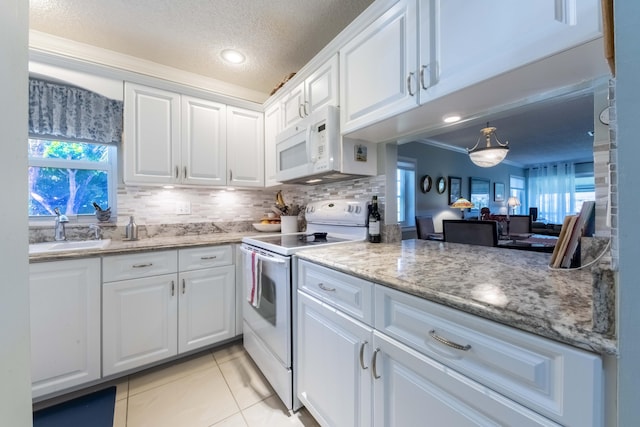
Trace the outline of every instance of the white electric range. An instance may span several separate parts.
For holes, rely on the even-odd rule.
[[[315,247],[365,240],[367,235],[368,204],[366,200],[353,200],[338,199],[308,203],[305,210],[306,232],[286,234],[265,234],[243,238],[242,246],[244,275],[243,286],[244,291],[243,320],[244,347],[289,410],[296,410],[301,406],[295,394],[295,368],[293,364],[293,320],[295,316],[296,284],[294,255],[297,251]]]

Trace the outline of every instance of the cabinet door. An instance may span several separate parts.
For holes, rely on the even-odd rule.
[[[275,186],[280,184],[276,179],[277,168],[276,155],[276,138],[282,129],[281,122],[281,112],[280,103],[276,103],[267,109],[264,114],[265,128],[265,142],[264,146],[265,168],[265,187]]]
[[[180,172],[182,184],[210,185],[226,185],[226,148],[227,144],[226,137],[226,105],[191,97],[182,96],[182,127],[181,154],[182,164]]]
[[[83,259],[31,264],[29,270],[31,339],[31,368],[33,397],[38,397],[100,378],[100,259]]]
[[[180,273],[180,287],[178,328],[178,352],[180,353],[192,350],[230,338],[235,335],[235,268],[232,264],[230,266],[191,271]]]
[[[305,98],[305,86],[303,82],[288,93],[282,102],[282,116],[283,130],[293,125],[303,118],[304,114],[303,110]]]
[[[297,367],[297,393],[300,400],[318,421],[322,426],[371,426],[371,382],[369,362],[371,353],[372,329],[361,323],[341,313],[303,292],[298,292],[298,318],[297,341],[298,360]]]
[[[177,183],[179,179],[179,169],[181,164],[179,143],[180,137],[180,95],[175,93],[130,83],[125,83],[124,112],[124,181],[128,184],[166,184]]]
[[[595,39],[601,37],[600,4],[599,0],[545,0],[521,2],[506,0],[489,0],[481,2],[470,2],[463,0],[419,0],[421,10],[420,35],[421,65],[429,66],[432,81],[426,95],[421,98],[423,102],[495,76]]]
[[[103,284],[103,375],[110,375],[161,360],[177,354],[177,319],[178,283],[176,274],[170,274]]]
[[[229,175],[228,184],[236,186],[249,187],[264,187],[264,122],[263,113],[229,106],[227,110],[227,155]]]
[[[304,115],[308,115],[326,105],[339,105],[339,87],[338,83],[339,77],[338,56],[336,55],[320,67],[309,76],[305,81],[305,95],[303,105],[301,109]]]
[[[559,426],[559,425],[448,368],[433,360],[381,334],[374,332],[374,344],[375,352],[372,362],[372,372],[377,377],[374,381],[374,426],[386,427],[421,426],[429,427],[450,426],[488,426],[503,425],[524,427],[529,426]]]
[[[340,88],[341,126],[343,134],[415,107],[418,102],[416,94],[417,84],[416,68],[417,58],[417,20],[416,11],[417,5],[415,0],[401,0],[347,44],[340,51]]]

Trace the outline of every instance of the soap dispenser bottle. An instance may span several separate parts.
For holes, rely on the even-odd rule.
[[[126,225],[125,230],[125,239],[128,240],[137,240],[138,236],[138,232],[136,223],[134,221],[134,217],[130,215],[130,220],[128,224]]]

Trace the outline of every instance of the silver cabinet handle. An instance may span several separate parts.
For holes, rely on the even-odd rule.
[[[171,284],[171,296],[174,296],[175,294],[175,283],[172,279]]]
[[[308,109],[307,108],[307,104],[308,106],[309,102],[305,100],[303,104],[302,103],[304,115],[305,117],[309,115]]]
[[[187,177],[187,168],[188,167],[184,166],[183,171],[184,173],[183,178],[186,179]]]
[[[186,280],[184,279],[182,279],[182,294],[185,294],[186,286]]]
[[[408,92],[410,96],[414,96],[415,94],[416,93],[412,91],[412,81],[414,74],[413,72],[410,72],[407,78],[407,86]]]
[[[376,348],[372,356],[372,374],[374,378],[375,379],[379,379],[380,377],[377,373],[377,355],[379,351],[380,353],[380,348]]]
[[[321,289],[328,292],[335,292],[336,290],[336,288],[330,288],[326,286],[322,283],[319,283],[318,286]]]
[[[420,82],[422,89],[424,89],[425,90],[429,88],[429,86],[426,86],[425,83],[425,71],[429,72],[430,70],[430,65],[423,65],[421,66],[420,75]]]
[[[461,345],[446,339],[437,335],[435,330],[431,330],[430,329],[429,334],[432,338],[441,343],[452,348],[463,351],[467,351],[471,349],[471,345]]]
[[[231,182],[233,181],[233,177],[232,170],[229,170],[229,181]]]
[[[147,263],[145,264],[136,264],[131,267],[133,268],[144,268],[153,266],[153,263]]]
[[[365,370],[369,368],[365,366],[364,365],[364,350],[365,346],[369,343],[366,341],[364,341],[361,345],[359,355],[360,364],[362,369]]]
[[[175,168],[175,178],[178,179],[179,175],[179,168],[177,165]]]
[[[203,256],[202,255],[201,260],[208,260],[215,259],[218,257],[214,255],[215,256]]]
[[[304,104],[299,104],[298,109],[298,114],[301,119],[304,118],[303,111],[302,113],[303,105]]]

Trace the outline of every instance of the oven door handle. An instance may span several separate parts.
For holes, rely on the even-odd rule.
[[[255,252],[258,257],[263,261],[281,264],[285,264],[287,261],[286,259],[282,259],[274,257],[263,255],[259,252],[246,249],[242,247],[239,249],[244,253],[248,255],[250,255]]]

